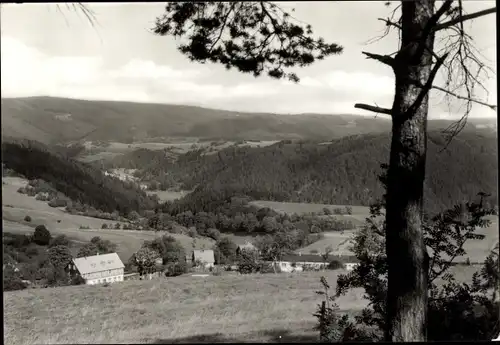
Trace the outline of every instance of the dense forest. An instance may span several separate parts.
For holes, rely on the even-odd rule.
[[[51,151],[42,144],[31,141],[19,141],[2,143],[2,161],[6,168],[11,169],[31,180],[36,179],[42,179],[70,199],[106,212],[118,211],[122,215],[127,215],[132,211],[138,211],[146,209],[153,209],[156,205],[156,200],[148,195],[134,184],[121,181],[115,178],[105,176],[103,172],[85,164],[76,161],[65,156]]]
[[[136,175],[157,189],[178,188],[195,191],[176,203],[179,207],[193,211],[212,211],[228,198],[234,195],[245,195],[252,198],[278,201],[357,205],[368,205],[381,195],[382,191],[377,179],[381,171],[380,164],[387,162],[390,139],[385,133],[345,137],[321,144],[311,141],[283,141],[274,145],[259,148],[241,147],[230,147],[213,154],[207,154],[202,150],[192,151],[178,157],[176,161],[161,151],[138,150],[115,158],[104,167],[137,168]],[[440,132],[430,132],[427,164],[428,174],[425,182],[426,210],[430,213],[436,213],[483,191],[492,194],[492,200],[496,200],[497,150],[497,137],[485,132],[467,131],[460,134],[445,148],[445,140]]]

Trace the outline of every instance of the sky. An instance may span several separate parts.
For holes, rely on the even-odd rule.
[[[351,114],[374,116],[374,113],[354,108],[354,103],[365,103],[390,108],[394,97],[394,77],[391,69],[377,61],[366,59],[362,51],[384,54],[395,52],[398,46],[397,34],[392,34],[370,45],[366,42],[384,32],[385,24],[376,18],[387,18],[395,4],[388,8],[382,2],[344,1],[315,2],[279,2],[284,9],[294,9],[293,17],[312,25],[315,34],[344,47],[344,54],[331,56],[310,66],[297,71],[301,81],[297,84],[264,76],[257,78],[212,63],[202,64],[192,62],[176,49],[176,42],[173,38],[157,36],[150,32],[156,18],[164,13],[164,3],[92,3],[87,5],[95,14],[97,25],[93,27],[81,13],[68,10],[63,6],[60,12],[55,4],[1,4],[1,97],[49,96],[96,100],[110,100],[195,105],[228,110],[290,114],[298,113]],[[484,56],[485,62],[496,71],[496,19],[494,14],[466,23],[465,27]],[[456,118],[463,113],[462,102],[447,103],[440,91],[432,90],[429,117],[434,118]],[[490,96],[478,89],[476,97],[496,105],[496,74],[484,81]],[[495,6],[495,1],[467,0],[464,6],[469,13]],[[474,105],[470,116],[477,117],[494,117],[497,113],[481,105]],[[435,85],[443,85],[444,78],[439,73]]]

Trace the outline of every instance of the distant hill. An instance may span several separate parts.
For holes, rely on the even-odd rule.
[[[338,138],[329,143],[307,142],[283,142],[262,148],[240,147],[230,147],[212,155],[204,155],[202,151],[194,151],[180,156],[174,163],[162,153],[139,150],[114,159],[115,167],[140,168],[143,178],[157,181],[171,187],[181,182],[183,189],[195,191],[179,202],[184,209],[206,210],[217,205],[215,201],[237,194],[244,194],[256,199],[280,201],[334,204],[368,205],[383,192],[377,177],[381,173],[380,164],[388,162],[390,138],[388,134],[371,134]],[[491,199],[496,205],[498,164],[496,136],[484,131],[466,131],[454,139],[446,150],[442,151],[445,141],[439,132],[430,132],[425,188],[426,209],[432,213],[454,205],[459,202],[475,198],[477,193],[482,191],[493,194]]]
[[[135,141],[161,141],[167,137],[192,137],[206,139],[242,140],[309,139],[328,140],[350,135],[385,132],[390,131],[391,123],[387,119],[352,115],[319,115],[315,114],[281,115],[258,113],[248,113],[211,109],[193,106],[105,101],[93,101],[48,97],[29,97],[27,98],[2,98],[1,105],[2,136],[34,140],[48,144],[73,142],[85,139],[93,141],[112,141],[128,143]],[[446,121],[431,121],[430,128],[443,128],[450,124]],[[491,126],[491,122],[484,126]]]

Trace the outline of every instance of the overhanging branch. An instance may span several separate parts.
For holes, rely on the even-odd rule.
[[[497,12],[496,11],[496,7],[488,9],[481,11],[480,11],[459,17],[443,23],[437,24],[433,29],[433,31],[437,31],[445,29],[454,25],[461,22],[466,22],[464,21],[470,20],[483,16]]]
[[[392,109],[378,107],[378,106],[367,105],[367,104],[356,103],[354,106],[354,108],[361,109],[383,114],[392,115]]]
[[[459,99],[465,100],[482,105],[488,107],[493,110],[497,111],[497,105],[492,105],[476,99],[463,96],[462,96],[438,86],[433,86],[432,89],[435,89],[443,92]]]
[[[375,54],[367,52],[362,52],[362,54],[366,55],[368,59],[373,59],[383,63],[389,66],[394,68],[395,63],[395,59],[387,55],[383,55]]]

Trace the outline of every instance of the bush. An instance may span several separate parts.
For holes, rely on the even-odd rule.
[[[101,229],[108,229],[108,226],[105,222],[103,225],[102,223]]]
[[[328,264],[327,268],[330,270],[335,270],[344,268],[344,266],[342,262],[338,260],[333,260]]]
[[[181,262],[171,263],[167,263],[165,266],[165,276],[169,277],[173,277],[181,275],[187,272],[188,270],[188,266],[185,261],[179,261]]]
[[[32,219],[31,218],[29,215],[27,215],[24,217],[24,221],[29,222],[31,222]]]
[[[43,225],[38,225],[35,229],[32,240],[35,243],[39,245],[45,246],[49,244],[51,239],[51,235],[47,228]]]
[[[209,237],[217,241],[220,239],[221,234],[219,230],[212,228],[207,230],[207,237]]]
[[[68,203],[67,204],[67,200],[59,198],[56,197],[50,201],[49,201],[48,205],[51,207],[66,207]]]
[[[116,223],[114,227],[114,229],[120,229],[121,227],[120,223]]]
[[[67,236],[65,235],[59,235],[52,239],[52,240],[49,246],[50,247],[60,246],[64,246],[69,247],[70,243],[70,242]]]

